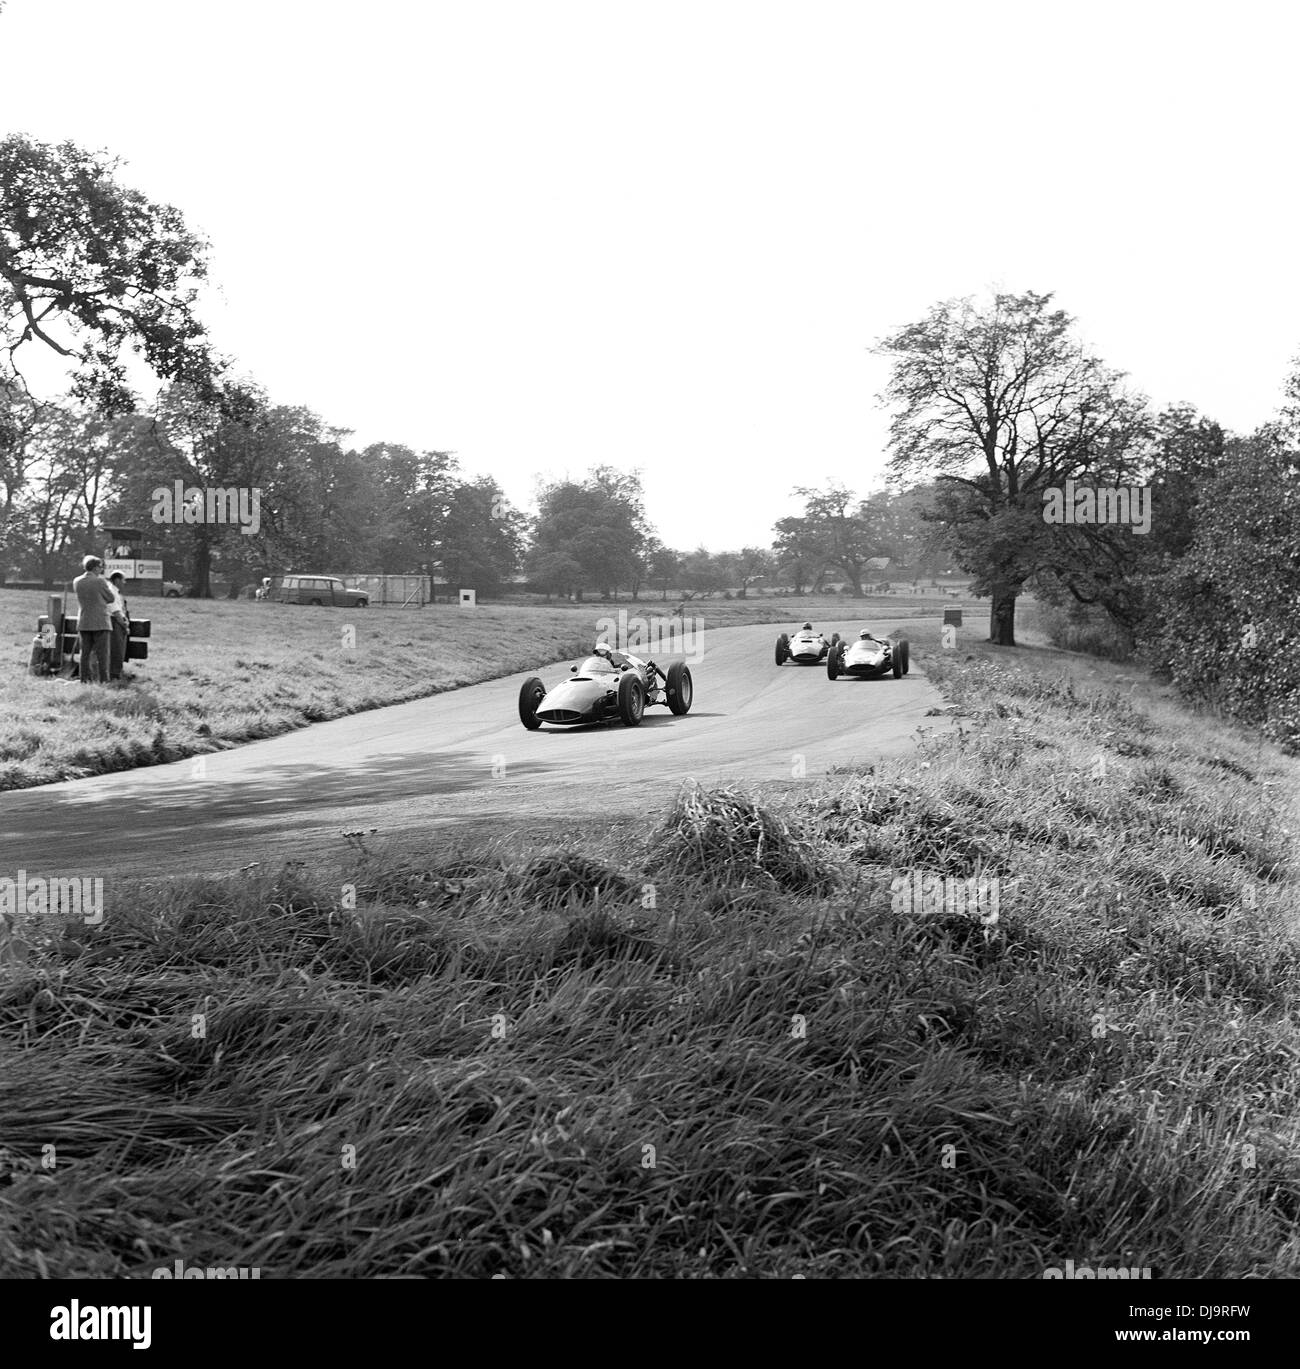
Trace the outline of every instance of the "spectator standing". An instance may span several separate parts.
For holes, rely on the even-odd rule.
[[[72,582],[79,606],[78,628],[80,639],[79,679],[84,683],[107,682],[110,675],[110,640],[111,630],[110,607],[114,601],[113,591],[101,574],[103,563],[100,558],[90,555],[83,558],[83,573]]]
[[[125,580],[122,572],[118,571],[108,577],[108,584],[114,595],[114,601],[109,610],[111,622],[110,661],[110,680],[119,682],[123,677],[123,671],[129,634],[129,613],[123,590]]]

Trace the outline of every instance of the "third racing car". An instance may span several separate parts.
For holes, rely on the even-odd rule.
[[[906,675],[909,668],[909,644],[906,638],[900,638],[895,641],[876,637],[866,629],[855,639],[837,641],[827,653],[827,675],[832,682],[842,675],[866,678],[877,678],[891,673],[896,679]]]

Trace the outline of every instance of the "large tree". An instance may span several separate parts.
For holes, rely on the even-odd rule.
[[[139,449],[130,453],[122,467],[112,511],[114,520],[141,526],[148,540],[187,565],[188,597],[212,598],[212,578],[219,568],[227,574],[233,592],[253,579],[266,558],[268,542],[285,531],[286,477],[296,480],[302,473],[304,453],[291,437],[302,412],[272,409],[259,389],[247,383],[229,387],[217,400],[207,401],[186,385],[173,385],[160,395]],[[193,520],[178,507],[171,507],[171,519],[157,517],[160,508],[152,492],[156,487],[171,491],[178,480],[184,490],[204,491],[200,501],[206,508],[207,491],[220,488],[244,492],[251,511],[256,490],[257,531],[248,534],[234,521],[209,522],[201,515]]]
[[[1131,450],[1144,429],[1144,402],[1124,392],[1121,375],[1087,352],[1075,336],[1071,316],[1051,307],[1052,295],[1029,292],[1022,295],[998,294],[982,305],[965,298],[935,304],[926,317],[883,340],[875,350],[891,360],[890,378],[882,399],[895,409],[890,432],[891,472],[900,479],[934,475],[944,492],[958,564],[974,575],[973,589],[991,596],[990,641],[1013,647],[1015,601],[1037,569],[1050,530],[1042,520],[1043,490],[1062,487],[1066,478],[1112,484],[1132,467]]]
[[[864,580],[868,561],[878,554],[878,540],[870,525],[864,502],[853,491],[830,483],[823,491],[799,486],[793,492],[805,500],[803,523],[809,547],[819,551],[821,564],[814,578],[819,580],[826,568],[834,568],[850,583],[857,597],[864,595]]]
[[[732,574],[739,587],[739,598],[746,598],[750,588],[767,579],[773,568],[773,559],[769,550],[760,547],[748,546],[728,557]]]
[[[775,536],[772,549],[779,575],[789,582],[797,595],[803,595],[806,586],[816,579],[824,563],[824,548],[820,538],[808,519],[802,516],[790,515],[779,519],[774,527]]]
[[[374,568],[387,575],[419,572],[434,578],[438,574],[440,555],[439,548],[461,474],[454,452],[435,450],[417,451],[403,444],[377,443],[366,448],[362,455],[368,478],[374,529]]]
[[[687,599],[698,596],[709,597],[726,589],[729,569],[726,556],[712,553],[702,546],[680,556],[679,579]]]
[[[452,491],[449,512],[436,550],[443,577],[451,589],[473,588],[482,596],[497,594],[520,565],[520,547],[526,521],[522,515],[510,507],[496,482],[489,477],[458,483]]]
[[[530,577],[548,588],[562,589],[564,577],[572,574],[570,566],[577,565],[581,578],[570,586],[580,600],[585,589],[598,588],[608,596],[613,590],[634,585],[643,573],[642,555],[651,532],[644,516],[638,474],[618,472],[608,467],[596,467],[582,483],[567,480],[542,488],[527,569]]]
[[[120,184],[115,174],[121,162],[101,152],[88,152],[69,142],[49,145],[15,133],[0,140],[0,370],[19,377],[18,356],[27,344],[38,342],[69,361],[73,396],[108,415],[135,408],[122,354],[127,346],[135,350],[160,378],[183,381],[206,403],[218,399],[221,366],[214,358],[195,308],[198,284],[206,277],[206,242],[187,227],[179,211]]]
[[[126,456],[140,444],[141,419],[127,416],[110,419],[84,408],[47,404],[30,408],[31,420],[22,426],[18,440],[11,443],[7,454],[0,450],[0,546],[4,547],[5,567],[48,583],[69,573],[84,554],[103,549],[100,531]]]
[[[665,546],[658,537],[652,536],[647,539],[643,554],[646,575],[649,581],[660,590],[661,600],[666,600],[670,585],[674,585],[680,567],[680,555],[675,549]]]

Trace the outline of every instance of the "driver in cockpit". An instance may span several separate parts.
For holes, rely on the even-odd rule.
[[[642,675],[647,691],[652,691],[654,686],[653,676],[647,662],[632,654],[611,648],[605,641],[599,641],[593,649],[594,654],[608,660],[615,669],[635,669]]]

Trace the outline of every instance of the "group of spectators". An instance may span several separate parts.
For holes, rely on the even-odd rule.
[[[96,556],[88,555],[83,560],[83,573],[72,582],[79,606],[78,630],[80,639],[79,676],[81,683],[119,682],[123,680],[123,670],[129,633],[129,613],[122,589],[125,582],[121,571],[106,578],[102,575],[104,562]]]

